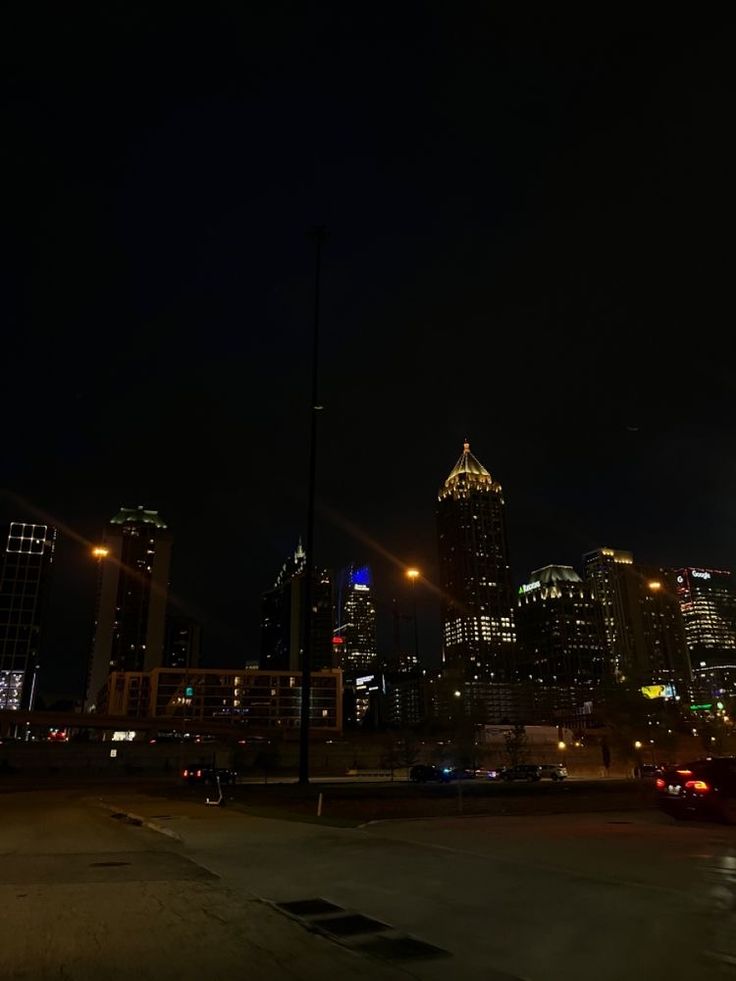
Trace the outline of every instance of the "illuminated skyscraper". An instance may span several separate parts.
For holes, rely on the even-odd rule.
[[[602,548],[584,555],[585,578],[602,607],[611,671],[619,678],[642,684],[672,683],[684,690],[690,681],[690,670],[682,616],[672,572],[665,568],[635,564],[632,553],[610,548]]]
[[[39,666],[39,642],[55,546],[56,530],[51,526],[12,521],[3,538],[4,546],[0,558],[0,709],[16,710],[33,707],[36,691]]]
[[[733,693],[736,689],[736,584],[732,572],[700,568],[683,568],[675,571],[676,588],[684,621],[686,638],[696,686],[704,694]]]
[[[305,553],[300,541],[294,553],[284,564],[272,589],[262,596],[260,669],[300,670],[303,649],[304,619]],[[331,576],[326,570],[314,571],[311,660],[314,671],[333,667],[333,609]]]
[[[512,587],[502,489],[470,451],[467,441],[461,456],[438,492],[437,521],[443,611],[443,662],[447,668],[460,670],[470,679],[501,681],[511,679],[516,638],[514,624],[515,595]]]
[[[533,572],[530,581],[519,589],[517,619],[519,638],[520,677],[562,686],[580,686],[601,681],[610,669],[610,659],[603,626],[603,619],[600,605],[593,595],[591,584],[584,583],[572,567],[551,565]]]
[[[633,565],[633,556],[631,552],[604,547],[583,555],[584,578],[590,585],[601,607],[607,644],[612,658],[614,672],[620,674],[630,658],[628,633],[625,626],[628,618],[626,606],[624,579],[624,570]]]
[[[111,671],[149,671],[163,664],[166,614],[172,538],[158,512],[139,507],[122,509],[109,522],[103,538],[105,553],[101,558],[97,613],[85,708],[91,710]]]
[[[351,565],[341,571],[338,590],[337,621],[333,641],[339,666],[346,671],[369,671],[375,669],[377,660],[376,633],[376,615],[372,593],[373,582],[370,567]]]

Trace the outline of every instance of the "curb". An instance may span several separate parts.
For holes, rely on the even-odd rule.
[[[131,812],[121,811],[115,807],[100,800],[100,807],[111,812],[111,816],[113,815],[123,817],[127,822],[138,826],[142,826],[168,837],[179,842],[183,842],[183,838],[176,832],[169,828],[164,826],[153,820],[149,820],[144,817]]]

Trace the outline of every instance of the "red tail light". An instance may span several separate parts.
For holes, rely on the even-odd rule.
[[[189,773],[188,769],[184,769],[183,774],[182,774],[184,778],[188,777]]]
[[[688,780],[685,784],[686,789],[694,790],[700,792],[706,792],[710,791],[710,787],[705,781],[699,780]]]
[[[662,789],[666,786],[666,782],[663,778],[659,777],[656,780],[656,788],[658,789]]]
[[[199,769],[196,771],[196,775],[199,779],[202,775],[202,771],[203,770]]]
[[[688,769],[679,769],[675,771],[678,773],[676,774],[683,776],[692,776],[694,772]]]

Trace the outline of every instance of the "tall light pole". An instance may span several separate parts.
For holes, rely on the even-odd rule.
[[[418,625],[416,595],[416,582],[420,575],[420,571],[415,568],[410,568],[406,570],[406,575],[411,583],[412,589],[413,616],[414,624],[414,642],[416,666],[419,667],[419,652]]]
[[[326,236],[326,230],[323,225],[312,229],[311,236],[315,243],[315,275],[312,356],[312,374],[310,416],[310,444],[306,543],[304,566],[302,671],[300,729],[299,783],[303,785],[309,784],[309,730],[310,726],[313,595],[315,501],[317,448],[317,414],[322,407],[318,404],[319,328],[320,300],[321,248]]]

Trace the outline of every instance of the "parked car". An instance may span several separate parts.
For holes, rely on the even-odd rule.
[[[718,819],[730,824],[736,824],[736,756],[706,758],[663,771],[656,779],[656,800],[662,810],[679,820],[697,817]]]
[[[540,764],[539,767],[540,775],[540,779],[550,779],[556,781],[562,781],[568,777],[567,767],[562,764]]]
[[[235,784],[237,779],[237,772],[229,768],[220,768],[209,765],[194,763],[184,768],[182,772],[182,778],[190,784],[200,783],[211,784],[216,784],[218,776],[222,785],[229,784]]]
[[[641,779],[653,779],[661,772],[661,768],[653,763],[640,763],[634,768],[635,776]]]
[[[488,780],[496,780],[500,778],[502,772],[501,768],[479,768],[475,770],[475,777]]]
[[[438,777],[443,782],[450,782],[460,780],[464,780],[475,779],[475,771],[460,767],[443,767],[439,772]]]
[[[432,765],[422,764],[417,764],[411,767],[409,774],[410,781],[420,783],[431,782],[439,780],[439,775],[438,768]]]
[[[513,766],[505,767],[501,770],[501,779],[508,781],[522,780],[531,781],[537,781],[541,779],[538,766],[534,764],[518,764]]]

